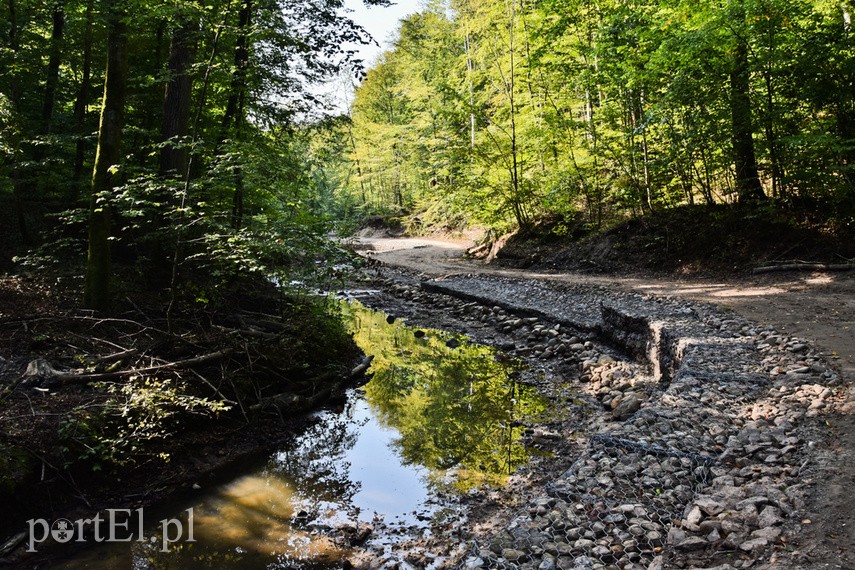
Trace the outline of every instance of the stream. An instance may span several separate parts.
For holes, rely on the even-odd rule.
[[[370,368],[371,380],[362,388],[350,390],[344,404],[315,413],[303,434],[256,466],[248,464],[245,472],[215,487],[200,489],[195,498],[157,506],[157,518],[146,515],[144,541],[98,544],[63,562],[62,568],[143,569],[153,568],[327,569],[347,567],[347,561],[380,555],[393,556],[398,550],[429,537],[440,528],[465,524],[465,511],[459,498],[476,488],[504,485],[509,475],[538,452],[521,444],[526,422],[533,422],[548,412],[548,404],[536,391],[517,382],[521,364],[487,347],[468,342],[465,337],[441,331],[408,327],[400,320],[353,302],[340,304],[342,316],[362,351],[375,357]],[[161,518],[175,518],[187,530],[191,511],[194,542],[178,540],[164,548]],[[438,558],[427,567],[441,567],[443,560]]]

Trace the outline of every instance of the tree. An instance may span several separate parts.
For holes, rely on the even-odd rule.
[[[750,92],[749,47],[745,38],[741,36],[744,27],[745,13],[741,0],[736,0],[731,19],[735,37],[734,47],[732,49],[732,67],[730,71],[730,82],[731,98],[730,102],[732,123],[733,151],[737,191],[740,202],[756,201],[765,197],[758,173],[753,137],[753,112]]]
[[[110,0],[107,7],[107,22],[109,30],[107,46],[107,63],[97,149],[91,191],[89,217],[89,239],[84,296],[84,306],[104,311],[110,304],[111,257],[110,248],[111,201],[110,194],[119,176],[121,141],[123,127],[128,58],[127,43],[126,14],[123,0]]]

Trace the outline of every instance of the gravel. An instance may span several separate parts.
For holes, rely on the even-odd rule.
[[[456,276],[422,283],[391,281],[386,284],[394,295],[410,303],[450,309],[457,318],[468,319],[489,343],[524,358],[549,362],[577,373],[578,389],[599,402],[604,415],[571,468],[559,474],[499,531],[472,542],[457,568],[562,569],[566,568],[645,569],[678,567],[723,568],[772,567],[787,556],[783,547],[800,531],[815,441],[822,437],[822,415],[832,411],[838,398],[837,375],[809,344],[700,303],[614,291],[598,287],[558,285],[485,276]]]

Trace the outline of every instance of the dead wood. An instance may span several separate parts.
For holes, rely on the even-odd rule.
[[[855,268],[855,264],[849,263],[834,264],[818,263],[810,263],[796,262],[794,263],[788,263],[759,267],[753,269],[751,274],[760,274],[776,272],[793,271],[848,271]]]
[[[86,383],[88,382],[112,379],[124,376],[139,374],[146,374],[161,371],[182,368],[189,368],[202,364],[222,359],[231,353],[231,350],[226,349],[214,352],[192,358],[148,367],[119,370],[111,372],[82,374],[66,373],[45,374],[46,378],[50,381],[66,384]]]

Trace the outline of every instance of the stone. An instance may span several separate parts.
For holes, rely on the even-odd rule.
[[[766,506],[760,513],[757,520],[758,526],[761,528],[765,528],[779,525],[784,522],[780,509],[772,506]]]
[[[721,530],[727,534],[736,533],[740,533],[745,531],[744,525],[734,517],[729,517],[721,520]]]
[[[768,542],[773,543],[780,537],[782,533],[782,529],[779,527],[771,526],[764,528],[758,529],[751,533],[751,537],[756,538],[762,538],[767,540]]]
[[[523,551],[515,549],[509,549],[507,548],[502,550],[501,555],[504,558],[509,561],[514,562],[524,561],[527,557]]]
[[[593,548],[591,552],[595,556],[601,559],[611,554],[611,550],[607,547],[602,545],[598,545]]]
[[[696,526],[700,523],[703,518],[702,512],[699,506],[695,505],[697,506],[692,507],[685,519],[687,523],[691,525]]]
[[[636,393],[631,392],[625,394],[620,403],[613,411],[613,417],[617,420],[624,420],[639,410],[641,406],[641,400]]]
[[[706,540],[711,543],[715,543],[721,540],[722,537],[718,529],[713,529],[710,533],[706,535]]]
[[[694,551],[703,549],[707,547],[709,543],[704,538],[696,536],[690,536],[675,545],[676,549],[684,551]]]
[[[694,502],[703,512],[710,516],[715,516],[724,511],[725,507],[719,502],[709,497],[697,497]]]
[[[685,540],[687,536],[686,532],[681,529],[677,527],[671,527],[668,532],[667,539],[668,544],[675,545]]]
[[[754,538],[746,541],[739,545],[740,550],[747,552],[751,552],[753,551],[762,549],[768,546],[768,540],[765,538]]]

